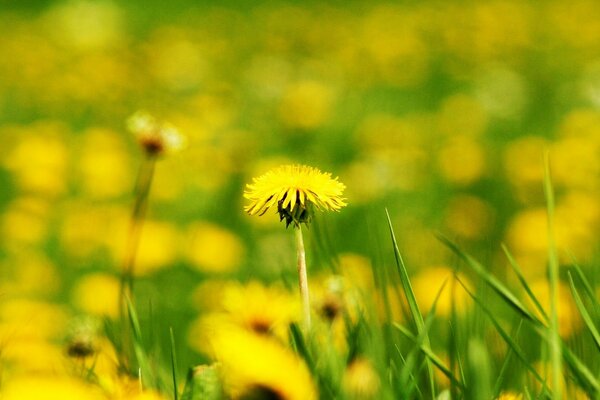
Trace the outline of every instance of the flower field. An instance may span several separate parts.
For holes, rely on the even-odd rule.
[[[600,24],[600,3],[590,0],[536,2],[532,1],[291,1],[25,0],[0,4],[0,399],[262,400],[361,399],[600,399]]]

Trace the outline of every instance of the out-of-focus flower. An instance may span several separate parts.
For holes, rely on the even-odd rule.
[[[474,98],[464,94],[458,94],[445,98],[438,116],[437,124],[439,131],[450,137],[456,136],[479,137],[485,132],[488,124],[488,116],[481,104]]]
[[[365,358],[360,357],[352,360],[346,368],[342,380],[342,384],[344,391],[349,397],[351,399],[359,399],[364,400],[377,398],[380,386],[380,382],[378,374],[370,361]]]
[[[523,396],[522,394],[518,394],[513,392],[503,392],[495,399],[498,400],[522,400]]]
[[[251,282],[245,285],[237,283],[232,283],[222,286],[218,293],[213,292],[212,296],[218,299],[218,303],[211,313],[197,319],[191,326],[188,336],[188,340],[192,346],[200,351],[207,351],[206,346],[210,341],[211,336],[224,329],[234,328],[246,330],[255,334],[273,337],[285,342],[287,337],[289,324],[300,320],[300,305],[296,298],[288,291],[278,286],[265,286],[258,282]]]
[[[245,207],[245,211],[252,216],[256,214],[263,215],[270,208],[276,205],[281,220],[285,219],[287,227],[293,222],[294,226],[299,226],[300,223],[308,223],[311,219],[311,210],[313,206],[319,209],[332,210],[337,211],[346,205],[345,200],[342,196],[345,185],[336,179],[332,179],[330,173],[323,173],[318,169],[302,165],[286,165],[272,170],[261,176],[254,179],[252,184],[248,184],[243,196],[251,202]]]
[[[235,399],[266,398],[273,398],[289,400],[312,400],[317,398],[317,392],[307,367],[299,357],[287,348],[269,338],[237,329],[228,329],[220,332],[214,336],[212,341],[215,359],[220,363],[226,391],[228,395]]]
[[[139,246],[136,256],[136,267],[134,272],[136,276],[147,276],[161,269],[170,267],[178,257],[179,247],[179,232],[173,224],[165,221],[146,220],[140,238]],[[110,240],[109,244],[114,259],[119,261],[122,257],[125,250],[126,238],[129,228],[127,222],[123,219],[118,230],[118,234],[114,233]]]
[[[129,160],[125,145],[121,137],[111,130],[96,128],[86,130],[83,140],[81,151],[79,155],[77,171],[81,174],[78,181],[84,193],[94,198],[113,198],[128,192],[132,185],[132,177],[130,171]]]
[[[441,175],[449,182],[460,185],[467,185],[475,182],[481,178],[486,170],[486,153],[484,148],[480,143],[465,136],[455,136],[449,139],[441,149],[438,158]]]
[[[192,224],[188,227],[187,254],[187,258],[191,261],[193,266],[201,271],[217,273],[222,272],[231,272],[239,267],[243,259],[245,252],[245,248],[243,243],[239,237],[228,229],[212,223],[206,222],[198,222]]]
[[[175,152],[182,149],[185,145],[186,141],[185,137],[172,125],[168,123],[156,120],[152,115],[144,111],[138,111],[127,120],[127,128],[134,134],[140,145],[148,155],[160,155]]]
[[[28,126],[20,133],[14,146],[1,161],[14,176],[19,188],[26,193],[32,193],[52,197],[62,194],[66,190],[68,181],[66,175],[70,153],[63,135],[66,129],[61,123],[44,121]]]
[[[429,312],[433,306],[437,295],[440,293],[436,306],[436,314],[444,317],[448,317],[452,310],[453,302],[457,315],[465,315],[471,307],[472,303],[468,294],[456,279],[453,270],[444,266],[427,268],[417,274],[411,281],[416,298],[418,304],[421,312],[425,314]],[[461,274],[457,275],[461,282],[469,287],[471,286],[469,279]]]
[[[42,199],[32,196],[29,196],[16,199],[9,204],[0,219],[2,233],[5,239],[4,246],[8,247],[13,244],[18,245],[40,245],[45,239],[48,232],[48,220],[50,219],[51,211],[50,204]]]
[[[119,306],[120,284],[119,279],[112,275],[104,273],[94,273],[82,277],[76,284],[73,290],[72,296],[74,304],[83,311],[95,316],[115,318],[119,315]]]
[[[504,166],[508,180],[516,190],[516,194],[519,199],[523,201],[527,201],[534,199],[542,198],[543,194],[542,186],[543,176],[543,164],[542,159],[543,153],[548,146],[548,142],[543,138],[539,136],[523,136],[507,144],[505,148],[503,159]]]
[[[2,398],[8,400],[42,399],[49,400],[101,400],[105,399],[101,390],[89,384],[84,381],[64,376],[28,376],[7,381],[3,387]]]
[[[450,232],[464,238],[474,240],[482,237],[493,228],[494,218],[494,214],[490,204],[477,197],[468,195],[459,195],[452,198],[449,202],[444,220],[446,225]]]
[[[568,338],[579,330],[582,323],[580,315],[576,305],[570,293],[571,293],[569,286],[559,281],[557,297],[557,310],[559,334],[563,338]],[[544,277],[535,281],[529,282],[531,290],[538,301],[544,309],[547,315],[550,315],[550,305],[551,301],[549,283]],[[537,309],[533,308],[540,318],[542,318]]]
[[[303,81],[290,86],[284,94],[279,109],[280,116],[284,124],[290,128],[311,129],[318,127],[325,123],[330,116],[334,97],[333,90],[321,83],[310,81]]]

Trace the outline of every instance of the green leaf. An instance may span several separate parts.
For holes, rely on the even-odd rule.
[[[568,273],[570,286],[577,307],[585,323],[593,338],[595,343],[600,351],[600,335],[590,315],[585,307],[581,298],[574,284],[574,282],[570,272]]]

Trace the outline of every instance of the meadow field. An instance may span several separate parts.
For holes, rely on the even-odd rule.
[[[318,1],[0,0],[0,399],[262,400],[361,399],[600,399],[600,3],[592,0],[558,1]]]

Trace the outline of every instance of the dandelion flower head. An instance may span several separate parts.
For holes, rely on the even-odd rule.
[[[316,168],[303,165],[284,165],[269,171],[258,178],[254,178],[253,183],[247,185],[244,197],[251,201],[244,209],[250,215],[263,215],[270,208],[276,206],[281,220],[286,220],[286,226],[293,222],[296,227],[301,223],[306,223],[310,222],[313,207],[322,210],[329,210],[338,211],[347,204],[342,196],[345,186],[336,178],[332,178],[330,173],[324,173]]]
[[[138,111],[127,119],[127,127],[135,136],[142,148],[150,155],[160,155],[177,151],[181,149],[185,146],[185,138],[172,124],[165,122],[161,122],[145,111]]]

